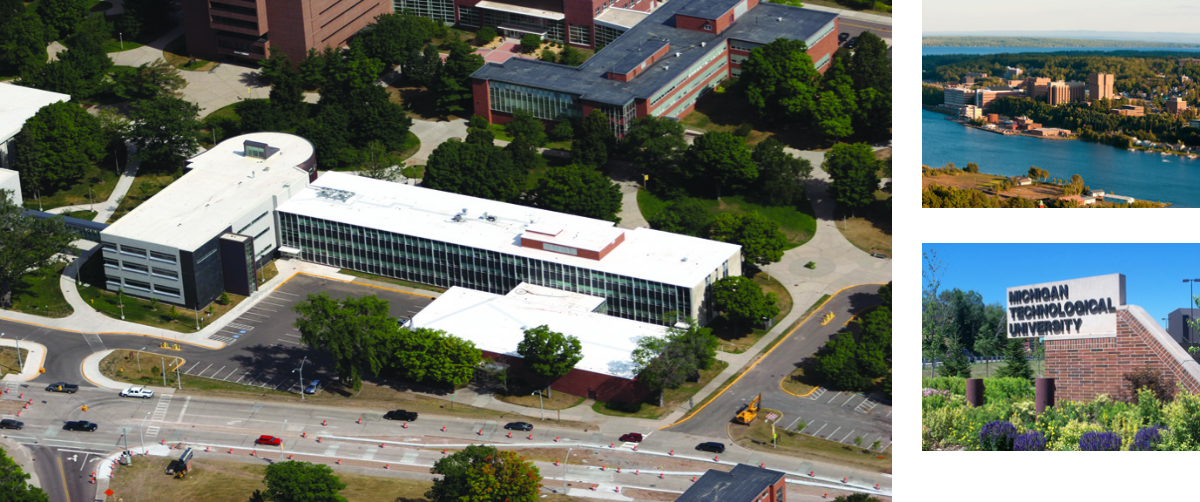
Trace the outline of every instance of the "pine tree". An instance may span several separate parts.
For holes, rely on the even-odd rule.
[[[1004,352],[1006,365],[998,370],[996,374],[999,377],[1006,377],[1021,378],[1032,380],[1034,377],[1033,371],[1028,362],[1025,349],[1025,340],[1016,338],[1009,340]]]

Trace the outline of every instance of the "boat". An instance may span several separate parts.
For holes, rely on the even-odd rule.
[[[1133,148],[1128,148],[1128,151],[1133,152],[1137,150]]]
[[[1186,157],[1190,160],[1194,160],[1198,158],[1198,155],[1194,154],[1190,154]]]

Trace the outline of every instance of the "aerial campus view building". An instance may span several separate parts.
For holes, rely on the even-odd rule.
[[[517,38],[527,34],[539,35],[544,39],[583,48],[596,49],[604,47],[646,17],[648,13],[663,2],[655,0],[511,0],[503,1],[481,0],[394,0],[395,13],[407,11],[448,24],[455,24],[470,28],[493,27],[503,36]]]
[[[487,63],[472,75],[474,113],[493,123],[507,123],[516,109],[525,109],[546,122],[580,119],[599,109],[611,120],[615,134],[622,137],[636,118],[649,116],[679,118],[693,111],[696,102],[727,78],[740,76],[742,64],[753,49],[780,38],[804,40],[816,68],[824,73],[837,47],[838,14],[750,0],[674,0],[658,6],[652,13],[578,67],[514,57],[503,63]]]

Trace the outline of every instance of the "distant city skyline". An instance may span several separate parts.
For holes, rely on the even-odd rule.
[[[1012,0],[1002,3],[966,3],[955,0],[924,0],[923,5],[923,34],[942,32],[1019,31],[1025,32],[1052,31],[1144,32],[1149,36],[1165,32],[1200,33],[1200,4],[1192,0],[1154,0],[1137,4],[1115,0],[1094,0],[1088,3],[1036,0]]]

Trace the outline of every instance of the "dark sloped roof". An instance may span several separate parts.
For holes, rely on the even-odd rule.
[[[652,39],[647,41],[630,52],[613,66],[611,71],[620,74],[628,74],[638,67],[645,61],[665,46],[670,44],[665,40],[656,40]]]
[[[512,58],[501,64],[488,63],[472,74],[473,78],[506,82],[577,95],[587,100],[614,105],[625,105],[635,98],[648,99],[725,40],[732,39],[764,44],[779,38],[807,40],[836,18],[838,14],[762,2],[742,16],[722,34],[718,34],[675,28],[675,14],[694,4],[704,4],[710,0],[673,0],[662,5],[644,20],[629,30],[577,68],[530,59]],[[605,78],[608,72],[616,70],[626,58],[656,40],[667,40],[673,53],[660,59],[628,83]]]
[[[691,486],[688,490],[678,497],[674,502],[752,502],[769,486],[774,485],[784,476],[783,472],[766,469],[744,464],[738,464],[734,469],[728,472],[709,470]]]
[[[743,0],[699,0],[701,1],[688,2],[676,12],[682,15],[704,19],[715,19],[733,8]]]

